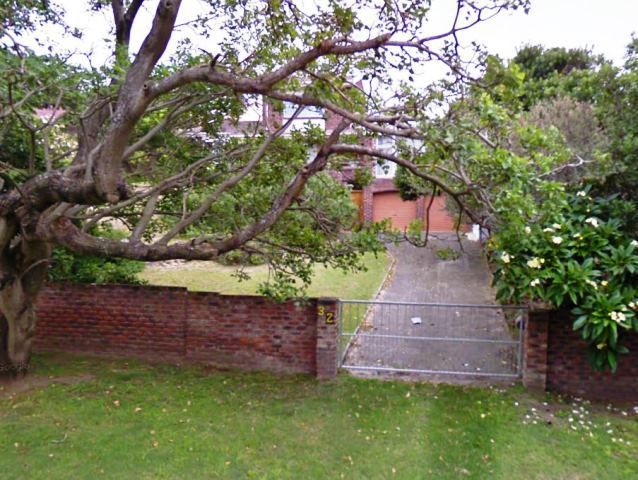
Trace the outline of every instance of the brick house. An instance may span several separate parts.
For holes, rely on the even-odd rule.
[[[438,195],[433,199],[426,195],[412,201],[403,201],[393,180],[396,172],[396,165],[390,162],[383,164],[362,156],[356,161],[344,166],[338,171],[331,172],[334,177],[352,187],[352,201],[359,206],[359,214],[361,222],[375,222],[389,219],[393,228],[404,231],[413,220],[421,219],[425,229],[428,218],[427,211],[431,201],[429,215],[429,232],[454,232],[456,220],[446,208],[446,196]],[[244,135],[259,128],[275,129],[289,119],[297,109],[296,105],[284,104],[283,111],[278,111],[270,104],[256,100],[240,118],[238,123],[233,125],[227,123],[224,128],[228,135]],[[306,107],[292,123],[290,129],[301,129],[309,122],[324,129],[327,134],[331,133],[342,119],[338,116],[314,107]],[[381,136],[375,139],[362,139],[377,149],[390,149],[393,145],[393,139]],[[369,169],[373,181],[362,187],[358,186],[355,177],[355,170]],[[462,231],[468,231],[467,226],[462,226]],[[346,134],[355,132],[346,130]]]

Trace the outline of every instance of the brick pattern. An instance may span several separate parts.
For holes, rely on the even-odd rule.
[[[626,331],[621,340],[630,350],[629,354],[621,356],[616,373],[607,372],[598,372],[592,369],[587,358],[586,344],[572,328],[572,320],[567,312],[552,311],[540,316],[536,316],[536,321],[530,320],[526,337],[525,375],[541,377],[543,370],[543,354],[546,358],[544,367],[546,388],[553,391],[588,398],[594,400],[632,402],[638,401],[638,334]],[[527,343],[527,337],[534,340]]]
[[[339,300],[328,298],[321,298],[317,300],[317,322],[316,363],[317,368],[316,373],[318,378],[326,379],[336,377],[338,366],[338,350],[339,332],[337,320],[338,312],[337,306]]]
[[[48,284],[41,293],[37,304],[38,324],[36,329],[35,344],[37,349],[103,353],[112,354],[131,352],[143,357],[165,356],[171,358],[183,357],[185,353],[185,329],[187,294],[185,289],[138,286],[66,284]]]
[[[39,351],[64,351],[136,357],[158,360],[177,361],[185,360],[220,367],[232,367],[250,370],[255,369],[289,373],[311,373],[326,379],[336,375],[337,335],[336,324],[327,325],[317,314],[318,300],[311,300],[302,306],[291,302],[279,304],[259,296],[230,296],[204,292],[189,292],[184,288],[113,285],[49,284],[42,291],[37,306],[39,319],[35,339],[35,349]],[[337,300],[321,299],[324,310],[332,312],[336,323]]]
[[[315,301],[311,301],[309,305],[299,306],[292,303],[278,304],[263,297],[251,296],[228,296],[204,292],[189,292],[188,313],[187,358],[194,361],[218,366],[245,367],[257,367],[261,369],[280,372],[297,372],[316,373],[315,351],[317,318],[315,312]]]
[[[523,348],[524,352],[523,367],[523,384],[529,389],[539,391],[545,391],[547,384],[547,359],[548,337],[548,327],[549,311],[529,311],[527,325],[524,334],[524,341]]]
[[[364,222],[371,222],[376,221],[374,217],[373,198],[373,189],[370,185],[363,188],[363,218]]]

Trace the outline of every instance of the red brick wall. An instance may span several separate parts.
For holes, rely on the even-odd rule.
[[[185,353],[185,332],[187,291],[183,289],[139,286],[63,284],[49,284],[41,293],[37,304],[38,320],[35,339],[36,349],[105,353],[121,353],[132,352],[141,356],[152,356],[182,357]]]
[[[547,386],[547,360],[549,311],[535,311],[529,313],[527,323],[524,334],[524,341],[523,350],[524,354],[523,363],[523,382],[526,387],[532,389],[545,391]]]
[[[549,390],[597,400],[612,401],[629,401],[634,402],[638,400],[638,333],[625,333],[621,340],[629,348],[630,354],[620,356],[618,368],[615,373],[594,371],[588,363],[586,344],[572,328],[572,319],[564,312],[551,311],[541,315],[531,314],[526,337],[526,367],[524,375],[535,374],[537,382],[543,372],[543,358],[546,358],[545,379],[545,386]]]
[[[325,325],[325,318],[317,315],[317,299],[300,306],[292,303],[278,304],[259,296],[229,296],[212,293],[189,292],[182,288],[112,285],[50,284],[43,290],[38,301],[38,323],[35,339],[36,351],[65,351],[128,356],[164,360],[186,360],[222,367],[233,367],[295,373],[310,373],[325,377],[325,371],[333,372],[331,357],[337,359],[337,326]],[[322,299],[324,307],[336,314],[336,299]]]

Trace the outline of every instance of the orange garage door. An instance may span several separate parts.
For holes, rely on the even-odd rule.
[[[403,231],[416,217],[417,209],[415,201],[403,201],[397,192],[380,192],[373,195],[373,221],[381,221],[387,218],[391,220],[392,227]]]
[[[455,223],[456,219],[450,214],[446,208],[446,197],[442,195],[435,197],[430,208],[429,216],[430,228],[430,232],[451,232],[455,231]],[[425,196],[423,219],[425,227],[428,220],[427,208],[431,200],[431,196]],[[460,231],[466,231],[463,227]]]

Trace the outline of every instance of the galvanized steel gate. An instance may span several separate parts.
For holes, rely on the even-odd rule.
[[[340,305],[340,366],[345,369],[384,372],[405,372],[460,376],[518,378],[522,370],[522,342],[528,311],[522,306],[423,303],[375,301],[341,300]]]

